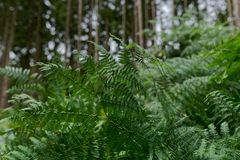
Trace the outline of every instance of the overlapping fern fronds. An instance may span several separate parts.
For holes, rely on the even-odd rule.
[[[30,93],[36,91],[43,93],[44,91],[44,90],[43,86],[39,82],[41,78],[41,75],[36,73],[32,74],[30,70],[29,69],[25,69],[8,66],[4,67],[6,68],[0,68],[0,76],[6,76],[10,78],[12,82],[12,87],[8,89],[8,93],[12,93],[10,94],[17,93],[26,92]]]
[[[13,78],[13,84],[15,79],[17,83],[9,90],[14,93],[10,101],[11,107],[2,114],[9,123],[8,128],[2,132],[5,144],[1,153],[1,159],[42,159],[46,160],[65,159],[135,159],[192,160],[213,159],[222,160],[239,159],[239,103],[238,88],[233,86],[233,84],[239,85],[239,79],[232,76],[225,77],[224,81],[217,81],[215,73],[222,74],[221,70],[216,64],[217,57],[225,53],[218,54],[217,50],[213,50],[214,54],[208,56],[196,55],[183,58],[174,58],[164,61],[147,55],[143,49],[134,44],[125,45],[120,40],[115,38],[121,46],[116,59],[102,47],[98,46],[100,57],[98,63],[91,57],[82,58],[80,68],[74,69],[60,64],[50,63],[39,63],[41,73],[36,76],[41,78],[41,82],[37,79],[33,80],[29,71],[6,69],[1,72]],[[26,92],[20,94],[15,90],[20,89],[24,92],[30,88],[35,91],[34,94]],[[21,82],[31,82],[32,87],[17,86]],[[234,67],[226,72],[235,75],[238,68]],[[227,59],[228,64],[232,64],[236,59]],[[233,87],[235,93],[231,93]],[[228,49],[227,43],[224,47]]]
[[[111,55],[100,47],[101,56],[99,62],[94,62],[89,56],[83,63],[83,72],[78,69],[67,68],[59,64],[55,64],[51,63],[47,64],[39,64],[43,82],[48,82],[42,84],[49,93],[36,99],[30,95],[24,94],[14,95],[10,101],[14,114],[10,117],[13,124],[12,129],[6,133],[13,135],[14,141],[9,140],[10,152],[4,153],[3,157],[10,158],[29,157],[31,151],[35,159],[48,159],[47,156],[56,158],[65,157],[64,149],[70,151],[67,156],[77,160],[80,157],[87,159],[113,157],[137,157],[146,155],[146,149],[143,144],[148,146],[147,141],[140,133],[136,135],[136,130],[140,129],[145,117],[142,103],[139,99],[139,96],[144,94],[144,90],[135,63],[137,62],[141,63],[140,58],[142,54],[136,45],[130,45],[123,48],[118,60],[113,59]],[[35,137],[39,143],[43,143],[41,150],[36,149],[31,137]],[[45,156],[40,153],[46,149],[50,155]],[[134,55],[130,56],[125,56],[131,51]],[[46,143],[53,143],[50,149]],[[120,141],[124,145],[117,145]],[[135,56],[140,60],[136,62]],[[133,62],[131,66],[129,62]],[[90,65],[94,67],[87,67]]]

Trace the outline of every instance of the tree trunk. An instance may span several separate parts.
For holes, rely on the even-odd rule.
[[[163,13],[161,5],[162,7],[164,2],[161,0],[160,0],[158,5],[160,5],[160,12],[159,10],[160,14],[159,16],[160,18],[160,30],[161,30],[160,34],[162,35],[163,29],[163,18],[162,13]]]
[[[9,64],[9,54],[12,49],[14,38],[15,25],[16,25],[17,10],[15,9],[12,13],[11,17],[10,28],[6,30],[8,35],[8,39],[6,45],[6,46],[3,53],[3,63],[0,65],[4,66]],[[7,93],[6,93],[8,86],[8,79],[5,77],[3,77],[1,81],[0,96],[0,108],[3,108],[7,106]]]
[[[184,0],[183,2],[183,6],[184,10],[183,13],[185,13],[187,11],[188,7],[188,0]]]
[[[104,25],[106,34],[104,40],[104,48],[107,50],[111,49],[110,48],[108,44],[109,40],[110,29],[109,24],[109,19],[106,15],[105,22],[104,21],[105,24]]]
[[[135,36],[135,41],[139,43],[140,46],[144,46],[143,31],[143,16],[142,12],[143,14],[142,9],[142,0],[136,0],[134,6],[134,22],[135,30],[134,28]]]
[[[144,46],[143,31],[143,17],[142,12],[143,14],[142,7],[142,0],[137,0],[138,12],[138,18],[139,32],[139,44],[142,46]]]
[[[178,8],[176,4],[176,2],[177,1],[173,0],[171,2],[171,8],[172,16],[171,14],[172,17],[177,16],[177,8]]]
[[[78,0],[78,24],[77,22],[78,26],[78,34],[77,45],[77,49],[79,53],[81,49],[81,38],[80,40],[81,36],[82,29],[81,25],[82,19],[82,4],[83,6],[82,0]]]
[[[90,5],[89,12],[89,18],[88,29],[89,27],[88,36],[88,41],[93,41],[92,30],[93,32],[93,27],[92,22],[93,24],[92,20],[93,22],[93,4],[94,0],[90,0],[90,2],[89,7]],[[90,43],[88,43],[88,55],[93,57],[94,55],[94,49],[92,44]]]
[[[81,49],[81,41],[82,29],[81,22],[82,24],[83,11],[82,6],[83,8],[83,2],[82,0],[78,0],[77,12],[78,16],[77,21],[77,38],[76,42],[77,52],[80,53]],[[79,65],[75,59],[74,55],[75,54],[71,53],[69,63],[72,68],[80,67],[79,66]],[[70,39],[69,41],[69,46],[70,44]]]
[[[150,11],[149,16],[151,21],[152,19],[152,23],[150,23],[150,27],[148,28],[152,29],[150,30],[154,32],[154,34],[150,36],[156,36],[155,33],[156,33],[156,29],[155,26],[156,22],[153,21],[156,21],[156,4],[155,0],[152,0],[151,2],[150,0],[149,13]],[[154,37],[152,37],[152,46],[155,44],[156,38]]]
[[[25,68],[30,69],[30,59],[31,55],[30,51],[34,46],[33,47],[33,43],[35,40],[35,36],[32,35],[35,34],[35,25],[37,24],[34,24],[36,17],[35,19],[35,14],[32,14],[30,19],[29,17],[27,20],[27,31],[25,35],[25,37],[26,35],[25,40],[26,38],[25,43],[27,50],[26,54],[22,54],[20,60],[20,64],[22,68]],[[34,5],[34,1],[29,1],[28,6],[29,4],[29,10],[30,12],[35,11]]]
[[[144,0],[143,3],[144,1],[144,6],[143,4],[144,10],[143,22],[144,26],[143,24],[143,30],[147,28],[148,28],[149,19],[148,12],[149,9],[148,8],[149,0]],[[148,37],[147,36],[144,32],[143,35],[143,47],[146,48],[147,46]]]
[[[95,40],[94,40],[97,45],[99,44],[99,0],[95,0],[95,9],[94,7],[95,12],[96,16],[95,14],[96,18],[96,22],[95,31],[96,35],[95,36]],[[94,51],[94,57],[95,61],[98,61],[99,57],[98,52],[98,50],[96,46],[94,49],[95,53]]]
[[[240,27],[240,1],[238,0],[233,0],[233,9],[234,21],[234,25],[238,27]]]
[[[228,16],[229,22],[232,26],[233,24],[233,11],[232,0],[227,0],[227,6]]]
[[[138,3],[137,2],[139,1],[134,1],[134,39],[136,43],[139,43],[139,40],[137,34],[139,30],[139,26],[138,23],[139,25],[138,20],[139,22],[138,15]]]
[[[0,67],[4,67],[5,60],[6,58],[5,59],[6,55],[4,54],[5,52],[3,51],[5,51],[7,46],[9,35],[8,37],[9,32],[10,18],[6,18],[5,21],[4,31],[3,38],[2,48],[1,52],[2,50],[2,55],[0,61]],[[9,17],[10,13],[10,12],[8,9],[6,12],[6,16]]]
[[[42,3],[40,0],[37,4],[38,11],[37,14],[37,22],[35,34],[36,38],[35,40],[35,44],[36,52],[34,56],[34,59],[35,65],[36,63],[41,61],[41,28],[42,12]],[[33,67],[33,72],[38,72],[38,70],[36,66]]]
[[[67,13],[66,17],[65,30],[65,60],[67,64],[68,62],[68,54],[71,54],[68,52],[71,52],[70,43],[70,28],[71,12],[71,0],[67,0]]]
[[[127,29],[126,24],[127,14],[126,16],[127,11],[126,13],[127,8],[127,4],[126,0],[123,0],[122,13],[122,26],[123,32],[122,39],[125,44],[127,41]]]

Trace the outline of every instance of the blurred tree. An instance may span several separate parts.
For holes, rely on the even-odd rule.
[[[142,1],[140,0],[136,0],[134,5],[135,5],[134,9],[135,15],[134,13],[135,22],[134,20],[135,24],[135,37],[137,38],[135,38],[138,43],[142,46],[144,46],[143,33],[143,11],[142,6],[143,8]]]
[[[127,1],[125,0],[123,0],[122,15],[122,24],[123,34],[122,38],[123,42],[125,42],[126,44],[127,40],[127,32],[126,28],[127,18],[127,12],[126,14],[127,10]]]
[[[93,21],[92,23],[93,19],[93,15],[94,11],[93,13],[94,4],[94,0],[90,0],[89,7],[89,14],[88,29],[88,40],[90,41],[94,41],[93,34],[92,36],[93,28]],[[93,45],[89,44],[88,47],[88,55],[93,56],[94,56],[94,50]]]
[[[17,15],[17,6],[10,4],[11,5],[7,5],[6,8],[7,15],[9,15],[9,18],[4,19],[6,20],[4,30],[4,40],[2,54],[0,62],[0,68],[9,64],[9,56],[11,51],[12,51],[14,40],[15,30]],[[6,93],[8,86],[8,80],[6,77],[2,77],[1,79],[0,88],[0,107],[4,107],[6,106],[7,98],[7,93]]]
[[[229,20],[231,25],[233,25],[233,18],[232,20],[233,16],[233,7],[232,0],[227,0],[227,4],[228,18]]]
[[[71,52],[71,48],[70,44],[71,42],[69,41],[71,41],[70,37],[69,33],[70,35],[70,31],[71,15],[72,10],[71,12],[72,9],[71,8],[72,3],[71,5],[72,0],[71,2],[71,0],[67,0],[67,6],[66,4],[67,8],[66,15],[67,15],[66,17],[65,32],[65,61],[68,61],[68,54],[72,53]]]
[[[206,7],[200,10],[204,5],[204,1],[194,0],[172,0],[170,1],[162,0],[91,0],[87,1],[83,0],[61,0],[57,1],[53,0],[0,0],[0,63],[1,67],[8,65],[19,66],[25,68],[31,68],[31,72],[38,72],[37,67],[33,65],[40,61],[51,61],[57,59],[62,62],[66,60],[70,66],[74,66],[77,62],[76,56],[81,50],[81,54],[93,56],[96,60],[99,58],[95,47],[87,41],[92,41],[101,45],[104,45],[107,50],[111,50],[111,53],[115,53],[118,48],[117,44],[113,42],[114,40],[109,37],[110,33],[117,37],[121,37],[125,43],[133,41],[146,48],[154,46],[161,50],[165,44],[161,44],[163,41],[163,34],[167,34],[173,31],[171,17],[184,14],[187,9],[196,8],[197,13],[206,12]],[[236,0],[228,0],[228,16],[232,17],[234,25],[240,26],[240,11],[239,6],[240,1]],[[17,19],[13,28],[13,12],[17,10]],[[180,23],[175,23],[176,26],[183,22],[175,20]],[[12,37],[11,30],[15,30]],[[8,58],[11,52],[11,59]],[[205,17],[201,17],[200,21]]]
[[[240,27],[240,1],[238,0],[233,0],[233,14],[234,18],[233,16],[234,25],[237,25],[235,26]]]
[[[36,63],[41,61],[42,54],[41,41],[41,37],[42,21],[42,12],[43,2],[41,1],[36,1],[37,5],[37,13],[36,17],[37,17],[36,21],[37,25],[36,23],[35,38],[35,45],[36,51],[34,55],[34,61],[35,65]],[[34,66],[33,68],[33,72],[37,72],[38,71],[37,66]]]
[[[94,8],[95,22],[95,38],[94,40],[95,44],[99,44],[99,0],[95,0]],[[94,47],[95,51],[94,49],[94,58],[97,62],[99,58],[98,51],[97,47]]]
[[[81,42],[82,28],[81,24],[82,22],[82,15],[83,17],[82,13],[83,15],[82,11],[83,13],[82,9],[83,5],[82,7],[83,3],[82,0],[78,0],[78,31],[77,46],[78,52],[80,52],[81,48]]]

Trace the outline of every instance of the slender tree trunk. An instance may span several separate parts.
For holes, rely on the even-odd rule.
[[[37,6],[38,10],[37,15],[37,22],[35,34],[36,38],[35,40],[35,44],[36,52],[34,56],[34,59],[35,65],[36,63],[41,61],[41,28],[42,12],[42,2],[40,1],[38,1]],[[34,72],[38,72],[38,70],[36,66],[34,66],[33,71]]]
[[[33,45],[34,37],[33,35],[34,31],[34,27],[35,27],[32,19],[28,19],[27,29],[26,38],[27,39],[26,42],[26,46],[27,50],[26,54],[23,54],[20,60],[21,66],[21,67],[30,69],[30,57],[31,55],[30,50],[32,49]],[[32,4],[31,7],[32,9]]]
[[[78,9],[77,14],[78,12],[77,25],[77,37],[76,44],[77,50],[80,54],[81,48],[81,41],[82,29],[81,22],[82,24],[83,11],[82,6],[83,8],[83,0],[78,0],[78,4],[77,9]],[[75,59],[74,55],[75,54],[71,53],[69,63],[72,68],[80,67],[79,66],[79,65]],[[70,44],[70,39],[69,41],[69,46]]]
[[[233,0],[232,4],[233,2],[233,23],[236,27],[237,26],[237,22],[238,12],[238,2],[237,1],[239,0]]]
[[[130,33],[129,33],[132,40],[135,42],[137,41],[135,38],[135,32],[136,34],[135,29],[135,16],[134,18],[135,12],[135,8],[134,1],[131,1],[131,7],[129,11],[127,9],[128,13],[127,11],[128,15],[127,13],[127,18],[129,18],[129,20],[127,24],[129,25],[129,27]]]
[[[138,5],[137,3],[138,9],[138,18],[139,32],[139,44],[142,46],[144,46],[143,31],[143,17],[142,12],[143,14],[142,7],[142,0],[137,0]]]
[[[5,51],[7,46],[9,35],[8,37],[9,32],[10,18],[6,18],[5,21],[4,31],[3,38],[2,48],[1,52],[2,50],[2,55],[0,61],[0,67],[4,67],[5,59],[6,59],[5,57],[7,56],[4,51]],[[9,17],[10,12],[8,9],[6,12],[6,16]]]
[[[0,37],[3,37],[4,33],[4,28],[1,27],[4,26],[6,20],[5,20],[7,16],[8,18],[7,14],[6,9],[1,9],[0,12],[0,18],[1,16],[0,21],[0,27],[1,25],[0,30]],[[2,50],[1,46],[2,47],[3,46],[0,45],[0,50]],[[2,40],[1,39],[0,44],[1,44],[2,44]]]
[[[162,7],[164,2],[161,0],[159,2],[160,9],[159,13],[160,11],[160,23],[161,35],[163,31],[163,20],[162,11]]]
[[[143,4],[144,9],[143,24],[144,22],[143,29],[149,28],[148,27],[149,20],[148,11],[149,9],[148,8],[149,4],[148,6],[149,2],[149,0],[144,0],[143,3],[144,1],[144,6]],[[147,46],[148,37],[147,36],[144,32],[143,35],[143,45],[145,49]]]
[[[175,5],[175,0],[171,0],[171,16],[174,17],[176,15],[175,10],[176,6]]]
[[[4,66],[9,64],[9,54],[12,49],[14,38],[15,25],[16,25],[17,10],[15,9],[12,13],[11,18],[10,27],[11,28],[6,30],[8,35],[8,39],[6,44],[6,48],[5,48],[3,53],[4,55],[3,63],[2,65]],[[8,79],[5,77],[4,76],[1,82],[0,95],[0,107],[2,108],[7,106],[7,95],[6,91],[8,87]]]
[[[236,10],[237,14],[237,23],[236,23],[239,28],[240,26],[240,1],[238,0],[237,3],[237,12]]]
[[[232,0],[227,0],[227,8],[228,14],[228,18],[230,22],[229,22],[232,26],[233,24],[233,11]]]
[[[234,25],[237,25],[235,26],[240,27],[240,1],[238,0],[233,0],[233,9],[234,21]]]
[[[150,14],[149,15],[150,19],[156,21],[156,4],[155,0],[151,0],[150,3],[150,7],[149,8]],[[156,30],[155,26],[156,22],[152,22],[151,24],[150,22],[150,29],[153,31],[154,35],[153,34],[154,37],[152,39],[152,45],[154,45],[156,40],[156,36],[155,33],[156,35]]]
[[[136,42],[138,42],[140,46],[144,46],[143,31],[143,16],[142,12],[143,14],[142,9],[142,0],[137,0],[135,1],[134,14],[134,24],[135,28],[134,30],[135,32]]]
[[[110,48],[108,44],[110,31],[109,24],[109,19],[110,18],[106,17],[105,22],[105,30],[106,34],[104,42],[104,48],[107,50],[111,49]]]
[[[80,37],[81,39],[82,26],[81,28],[82,16],[82,8],[83,4],[82,0],[78,0],[78,34],[77,45],[77,49],[79,53],[81,49],[81,40]]]
[[[184,0],[183,2],[183,6],[184,10],[183,13],[185,13],[188,7],[188,0]]]
[[[67,0],[67,13],[66,17],[65,30],[65,60],[67,64],[68,61],[68,55],[71,50],[70,45],[70,28],[71,12],[71,0]]]
[[[95,0],[95,10],[94,8],[95,12],[96,19],[95,34],[96,32],[95,39],[95,44],[99,44],[99,0]],[[96,61],[98,61],[99,57],[98,50],[96,46],[94,49],[95,50],[94,55],[95,62]]]
[[[26,36],[25,39],[26,39],[25,43],[27,50],[26,54],[22,54],[20,60],[21,67],[30,69],[30,59],[31,55],[30,51],[34,46],[33,47],[35,40],[36,39],[34,39],[36,35],[34,35],[35,33],[35,25],[37,24],[34,24],[35,20],[36,19],[35,14],[32,14],[30,19],[29,17],[27,20],[27,31],[25,35]],[[29,6],[28,11],[32,12],[35,11],[34,1],[29,1],[28,6]]]
[[[92,30],[93,32],[93,27],[92,22],[93,24],[92,20],[93,22],[93,10],[94,0],[90,0],[90,2],[89,7],[90,5],[89,12],[89,18],[88,29],[89,27],[88,36],[88,41],[93,41]],[[88,43],[88,55],[90,56],[94,56],[94,49],[92,44]]]
[[[127,11],[126,13],[127,8],[127,4],[126,0],[123,0],[122,13],[122,26],[123,32],[122,39],[125,44],[127,41],[127,29],[126,25],[127,23],[126,24],[127,14],[126,16]]]
[[[171,0],[171,8],[172,16],[171,14],[172,17],[177,16],[177,8],[178,8],[175,0]]]
[[[139,25],[137,24],[139,24],[138,20],[139,22],[138,13],[138,2],[137,4],[138,1],[139,0],[135,1],[134,2],[134,38],[135,42],[139,43],[138,34],[137,36],[139,29]]]

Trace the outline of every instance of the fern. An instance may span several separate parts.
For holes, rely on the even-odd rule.
[[[228,122],[230,129],[233,129],[239,126],[240,118],[239,120],[240,108],[240,103],[235,99],[231,97],[225,95],[219,91],[213,91],[207,96],[205,101],[209,107],[209,115],[212,116],[212,120],[218,125],[224,122]]]
[[[116,58],[102,47],[97,45],[101,57],[97,63],[92,57],[84,57],[80,62],[80,68],[73,69],[58,63],[39,63],[40,73],[33,75],[28,71],[20,69],[1,69],[1,73],[13,77],[13,83],[8,92],[13,94],[9,102],[12,108],[2,111],[1,119],[8,124],[0,130],[4,138],[4,146],[1,151],[1,159],[68,159],[135,159],[192,160],[213,159],[222,160],[239,159],[239,103],[238,90],[236,86],[232,94],[233,84],[239,84],[238,80],[230,76],[225,77],[224,81],[216,82],[216,73],[221,74],[221,70],[215,63],[219,55],[217,49],[209,52],[208,57],[204,54],[168,59],[164,61],[155,57],[148,55],[145,50],[134,44],[123,44],[119,39],[115,38],[119,45],[119,52]],[[226,59],[229,65],[234,59]],[[231,74],[237,74],[235,69]]]
[[[7,66],[4,68],[0,68],[0,75],[9,77],[11,79],[12,83],[12,87],[9,88],[7,92],[11,94],[18,93],[26,92],[27,93],[32,93],[36,92],[40,93],[44,93],[44,88],[42,84],[40,83],[41,77],[41,75],[36,73],[32,74],[31,73],[29,69],[25,69],[13,67]]]
[[[0,75],[5,75],[9,77],[13,80],[14,80],[19,83],[24,83],[29,80],[30,76],[30,70],[26,69],[18,68],[7,66],[5,68],[1,68],[0,71]]]

